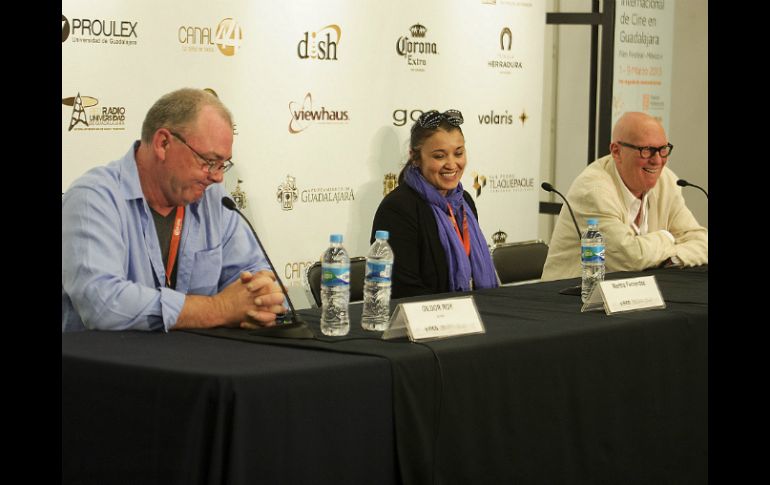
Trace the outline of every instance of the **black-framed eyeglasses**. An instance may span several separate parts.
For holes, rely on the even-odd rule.
[[[233,163],[231,159],[223,161],[209,160],[203,156],[190,146],[182,136],[174,131],[168,130],[171,134],[191,150],[202,162],[202,166],[206,167],[209,173],[215,174],[227,172],[233,165]]]
[[[655,153],[660,153],[661,158],[665,158],[669,156],[672,151],[674,147],[671,143],[658,147],[646,146],[643,147],[619,141],[618,140],[618,144],[626,147],[639,150],[640,156],[645,159],[649,159],[654,157]]]
[[[464,121],[462,113],[458,110],[450,109],[442,113],[436,110],[432,110],[425,112],[418,118],[417,123],[423,128],[437,128],[443,120],[454,126],[460,126]]]

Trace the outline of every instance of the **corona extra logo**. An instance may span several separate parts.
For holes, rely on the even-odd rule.
[[[427,30],[428,29],[424,26],[418,23],[411,26],[409,30],[410,30],[411,36],[415,38],[424,38],[426,34]]]

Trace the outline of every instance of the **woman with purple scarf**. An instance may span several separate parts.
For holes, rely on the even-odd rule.
[[[485,238],[479,226],[475,204],[460,182],[467,161],[464,136],[460,127],[464,120],[459,110],[448,110],[442,113],[432,110],[423,113],[411,128],[409,158],[399,177],[399,185],[383,199],[374,217],[371,240],[376,230],[387,230],[390,234],[389,243],[395,255],[392,280],[392,298],[497,287],[498,280]]]

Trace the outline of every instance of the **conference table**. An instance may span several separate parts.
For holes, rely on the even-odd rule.
[[[238,329],[159,332],[79,332],[62,334],[62,483],[83,484],[133,483],[194,484],[308,484],[707,483],[708,477],[708,267],[607,274],[607,279],[655,275],[667,308],[609,315],[601,311],[580,313],[580,298],[558,292],[580,280],[546,282],[391,301],[395,304],[472,294],[487,332],[416,343],[403,339],[383,341],[380,333],[360,329],[361,305],[351,305],[351,333],[344,338],[320,335],[318,309],[299,311],[317,337],[310,339],[273,338]]]

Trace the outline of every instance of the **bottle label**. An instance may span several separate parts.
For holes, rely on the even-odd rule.
[[[389,262],[367,261],[366,266],[366,279],[380,283],[391,283],[392,269],[393,264]]]
[[[605,245],[593,245],[591,246],[582,246],[582,262],[587,263],[605,263]]]
[[[322,285],[328,287],[345,286],[349,286],[350,280],[350,268],[348,267],[337,268],[333,267],[322,267]]]

